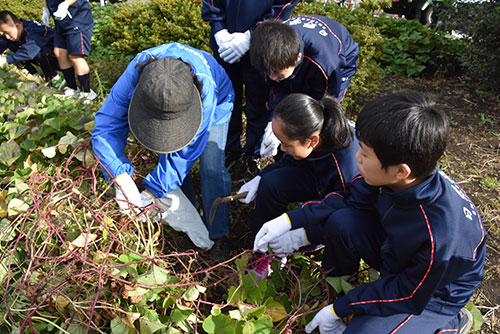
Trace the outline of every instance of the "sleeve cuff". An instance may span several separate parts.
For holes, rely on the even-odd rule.
[[[303,227],[307,226],[306,225],[307,220],[302,208],[298,208],[298,209],[291,211],[290,211],[286,213],[289,220],[293,229],[297,229]]]
[[[348,304],[347,298],[344,296],[337,299],[336,299],[332,305],[332,312],[334,312],[334,314],[340,318],[342,318],[350,314],[352,314],[352,312],[349,307]]]
[[[12,64],[15,63],[15,62],[12,55],[10,55],[6,57],[6,59],[8,64]]]

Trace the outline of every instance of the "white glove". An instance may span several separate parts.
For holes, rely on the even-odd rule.
[[[71,19],[71,14],[70,14],[68,9],[68,5],[64,1],[59,4],[57,9],[53,14],[54,19],[57,20],[63,20],[69,14]]]
[[[43,7],[42,12],[42,19],[41,17],[42,22],[45,26],[49,26],[50,28],[50,13],[48,8],[47,7]]]
[[[254,250],[259,250],[265,253],[268,249],[268,244],[282,235],[291,230],[291,223],[287,214],[285,213],[278,217],[267,222],[263,225],[257,234],[255,238],[254,245]]]
[[[248,192],[247,196],[244,198],[239,199],[239,201],[243,203],[248,204],[253,201],[256,197],[256,195],[259,185],[261,178],[262,177],[258,175],[253,178],[253,179],[246,183],[239,189],[238,194],[245,192]]]
[[[3,67],[8,64],[6,57],[2,55],[0,55],[0,67]]]
[[[233,36],[229,33],[227,29],[223,29],[214,34],[214,36],[215,40],[219,48],[223,47],[226,43],[230,42],[233,38]]]
[[[142,207],[142,202],[141,195],[135,183],[129,174],[125,173],[116,177],[115,180],[116,195],[115,196],[118,202],[120,209],[126,213],[128,213],[129,203],[138,207]]]
[[[266,158],[272,157],[273,156],[277,154],[278,150],[278,148],[281,142],[279,140],[274,134],[272,128],[272,121],[270,121],[267,125],[265,129],[260,149],[260,153],[261,157]]]
[[[149,205],[153,203],[155,199],[153,195],[148,191],[142,191],[140,194],[142,205],[140,206],[144,207]]]
[[[231,34],[232,38],[230,42],[225,44],[221,47],[219,47],[219,53],[221,58],[227,63],[232,64],[240,60],[243,55],[249,50],[250,44],[250,38],[251,36],[250,31],[243,32],[245,33],[237,32]]]
[[[269,242],[269,245],[275,253],[290,253],[295,251],[302,247],[310,244],[307,238],[306,232],[305,232],[304,228],[295,229],[287,232],[273,241]]]
[[[311,322],[306,325],[305,329],[306,333],[311,333],[315,328],[319,326],[320,334],[340,334],[344,332],[346,328],[346,326],[339,317],[334,314],[332,303],[331,305],[326,306],[317,313]]]

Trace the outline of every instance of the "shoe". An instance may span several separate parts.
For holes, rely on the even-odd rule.
[[[460,311],[458,316],[460,321],[459,326],[458,333],[456,334],[468,334],[471,329],[473,325],[473,317],[469,310],[465,309],[467,308],[462,308]]]
[[[63,96],[70,97],[76,97],[78,96],[80,91],[79,88],[75,89],[73,89],[69,87],[65,87],[63,90]]]
[[[213,262],[217,263],[224,262],[225,260],[229,259],[230,255],[230,247],[229,240],[227,237],[223,237],[213,240],[214,244],[210,250],[209,255]]]
[[[85,102],[89,102],[97,98],[97,95],[91,88],[90,92],[80,92],[79,94],[79,98],[85,100]]]
[[[245,160],[245,165],[244,178],[245,182],[248,182],[260,173],[260,158],[257,156],[248,156]]]
[[[236,162],[240,160],[242,156],[242,152],[240,151],[227,151],[225,155],[225,161],[226,169],[228,170],[235,165]]]
[[[257,277],[255,284],[261,281],[271,274],[272,272],[272,268],[271,270],[270,264],[273,260],[273,256],[267,256],[259,259],[257,261],[256,267],[250,270],[249,269],[249,273],[255,273]]]
[[[51,83],[52,87],[59,89],[61,89],[65,87],[66,83],[65,79],[61,76],[58,74],[51,79]]]

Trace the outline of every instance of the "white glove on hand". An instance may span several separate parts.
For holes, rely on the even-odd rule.
[[[276,155],[278,151],[278,147],[281,143],[278,138],[274,135],[272,128],[272,121],[270,121],[267,125],[265,129],[260,149],[260,153],[261,157],[266,158],[272,157],[272,156]]]
[[[238,194],[245,192],[249,192],[245,198],[239,199],[239,201],[243,203],[248,204],[253,201],[256,197],[256,195],[259,185],[261,178],[262,177],[258,175],[253,178],[253,179],[246,183],[239,189]]]
[[[304,228],[300,228],[296,229],[287,232],[278,238],[270,242],[269,241],[269,245],[275,253],[290,253],[295,251],[302,247],[310,244],[307,238],[306,232],[305,232]]]
[[[116,177],[115,180],[116,195],[115,196],[118,202],[120,209],[126,213],[128,213],[129,207],[129,202],[133,205],[138,207],[142,207],[142,202],[141,195],[135,183],[129,174],[125,173]]]
[[[53,14],[54,19],[57,20],[63,20],[69,14],[71,19],[71,16],[68,9],[68,5],[64,2],[61,2],[58,6],[57,10]]]
[[[144,207],[149,205],[153,203],[154,203],[155,198],[147,191],[142,191],[140,194],[142,205],[140,206]]]
[[[237,32],[231,34],[232,38],[230,42],[225,44],[221,47],[219,47],[219,53],[221,58],[227,63],[232,64],[240,60],[243,55],[249,50],[250,44],[250,38],[251,36],[250,31],[243,32],[245,33]]]
[[[42,19],[41,17],[42,22],[45,26],[49,26],[50,28],[50,13],[48,8],[47,7],[43,7],[42,12]]]
[[[269,221],[263,225],[257,234],[255,238],[254,245],[254,250],[259,250],[265,253],[268,249],[268,244],[282,235],[291,230],[291,223],[287,214],[285,213],[278,217]]]
[[[227,29],[223,29],[214,34],[214,36],[215,40],[219,48],[219,49],[229,42],[233,39],[233,36],[229,33]]]
[[[0,67],[3,67],[8,64],[6,57],[2,55],[0,55]]]
[[[332,303],[331,305],[326,306],[317,313],[311,322],[306,325],[305,329],[306,333],[311,333],[315,328],[319,326],[320,334],[340,334],[344,332],[346,328],[346,326],[339,317],[334,314]]]

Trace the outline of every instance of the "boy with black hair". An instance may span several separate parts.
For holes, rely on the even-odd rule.
[[[359,53],[359,48],[347,29],[341,24],[324,16],[316,15],[301,15],[284,21],[276,20],[268,20],[258,25],[252,35],[250,45],[250,57],[252,65],[265,75],[266,81],[270,88],[269,99],[265,106],[271,113],[283,98],[292,93],[304,93],[319,101],[327,93],[341,102],[346,92],[351,80],[357,69],[357,60]],[[269,157],[276,154],[279,142],[272,132],[271,122],[269,122],[265,130],[260,150],[261,157]]]
[[[53,51],[53,41],[54,31],[50,28],[43,25],[35,21],[30,21],[18,18],[16,15],[9,11],[4,10],[0,12],[0,30],[3,34],[0,37],[0,54],[8,49],[14,53],[7,56],[0,55],[0,66],[7,64],[22,63],[29,73],[34,74],[39,74],[34,65],[39,65],[46,81],[50,81],[53,77],[57,75],[58,63]]]
[[[235,91],[235,102],[229,127],[228,138],[226,146],[226,161],[228,168],[243,156],[245,163],[245,179],[248,181],[258,173],[260,168],[259,151],[261,138],[268,119],[268,114],[265,110],[265,104],[268,93],[263,76],[251,65],[248,50],[250,46],[250,37],[259,22],[265,20],[288,19],[299,0],[203,0],[201,15],[204,20],[210,23],[211,28],[210,41],[210,46],[217,61],[223,66],[231,80]],[[246,138],[245,147],[241,147],[240,139],[242,132],[243,91],[245,96],[246,132]]]
[[[88,0],[44,0],[44,4],[42,17],[42,21],[46,26],[50,26],[50,15],[54,18],[55,27],[54,44],[54,53],[57,58],[62,72],[67,85],[63,91],[66,96],[80,97],[91,101],[97,97],[96,93],[90,89],[90,68],[84,57],[89,55],[91,44],[91,40],[94,22]],[[77,86],[75,72],[80,84],[80,90]]]
[[[340,193],[330,194],[321,203],[309,204],[266,223],[256,237],[255,248],[264,251],[269,244],[273,248],[287,240],[286,235],[297,229],[305,229],[309,243],[325,244],[322,266],[333,276],[350,275],[358,270],[360,257],[372,267],[380,271],[380,279],[357,287],[322,309],[306,327],[308,334],[319,325],[320,333],[423,333],[462,332],[464,307],[483,278],[483,271],[486,249],[486,233],[477,209],[456,183],[435,166],[445,149],[449,128],[447,117],[433,101],[415,92],[404,92],[375,99],[362,110],[357,119],[356,132],[361,147],[356,156],[361,176],[353,181],[349,198]],[[355,316],[347,327],[339,319],[350,314]],[[310,233],[311,226],[321,226],[321,234]],[[373,204],[359,209],[358,204],[364,202]],[[289,245],[290,250],[303,245]]]

